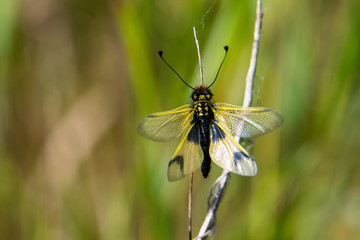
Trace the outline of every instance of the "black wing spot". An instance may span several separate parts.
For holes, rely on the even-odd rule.
[[[196,144],[200,144],[200,138],[201,134],[200,129],[200,124],[198,123],[196,123],[189,132],[187,138],[188,141],[190,142],[194,142]]]
[[[225,138],[225,134],[223,130],[216,124],[215,123],[211,123],[210,132],[211,130],[212,141],[216,142]]]
[[[183,172],[184,160],[183,156],[179,156],[181,155],[177,156],[169,162],[169,167],[174,164],[178,164],[180,168],[181,172]]]
[[[244,153],[245,152],[237,151],[239,152],[235,152],[233,157],[234,161],[234,162],[239,161],[240,161],[245,158],[249,158],[253,161],[255,160],[250,156]]]

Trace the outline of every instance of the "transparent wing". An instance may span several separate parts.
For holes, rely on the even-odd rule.
[[[194,123],[189,129],[183,136],[181,141],[170,162],[168,168],[168,179],[170,182],[178,180],[195,171],[200,168],[202,162],[204,157],[200,144],[200,127],[198,123]]]
[[[220,123],[213,121],[210,126],[210,137],[211,141],[209,151],[210,156],[213,162],[214,162],[219,166],[224,169],[237,174],[245,176],[255,176],[257,173],[257,167],[256,163],[249,153],[230,135],[225,126]]]
[[[178,108],[169,111],[157,113],[152,114],[143,119],[138,126],[137,131],[142,135],[146,137],[155,141],[169,141],[181,135],[186,127],[188,126],[192,119],[192,115],[193,109],[190,105],[185,105]]]
[[[230,134],[237,137],[246,138],[250,138],[259,136],[274,130],[280,126],[283,122],[283,117],[277,112],[271,109],[267,108],[260,108],[256,107],[252,108],[244,108],[237,106],[229,104],[223,103],[218,103],[213,106],[215,118],[220,122],[226,126]]]

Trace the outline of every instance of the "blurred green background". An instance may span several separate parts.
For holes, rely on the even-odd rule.
[[[156,54],[161,48],[168,62],[193,86],[199,84],[197,58],[192,26],[197,28],[201,48],[206,84],[213,79],[224,54],[223,45],[229,45],[229,53],[217,82],[213,87],[215,101],[242,105],[245,78],[250,58],[256,5],[255,0],[204,1],[140,0],[130,1],[68,0],[1,0],[0,8],[0,239],[107,239],[187,239],[187,205],[188,177],[172,184],[167,181],[166,168],[178,142],[162,143],[152,142],[137,135],[136,124],[149,113],[172,109],[190,102],[190,90],[166,66]],[[284,125],[276,131],[257,139],[252,153],[258,164],[258,176],[250,178],[233,175],[218,214],[216,239],[360,239],[360,13],[360,2],[347,0],[292,1],[268,0],[263,3],[265,12],[253,105],[271,107],[282,113],[285,119]],[[205,215],[208,190],[222,170],[213,164],[209,179],[204,180],[197,171],[194,184],[193,227],[196,236]]]

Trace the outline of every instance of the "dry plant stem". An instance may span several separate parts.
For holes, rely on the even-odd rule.
[[[193,27],[194,36],[197,48],[199,62],[200,72],[200,77],[201,85],[203,85],[203,71],[201,59],[200,50],[199,44],[196,31],[195,27]]]
[[[190,176],[189,190],[188,209],[188,224],[189,240],[193,239],[192,238],[192,220],[191,216],[192,202],[192,193],[193,177],[193,173],[191,173]]]
[[[189,240],[193,239],[192,238],[192,217],[191,213],[192,203],[192,193],[193,177],[193,173],[191,173],[190,178],[189,190],[188,209],[188,226]],[[198,57],[199,60],[200,74],[201,85],[203,85],[203,73],[201,60],[200,49],[196,31],[195,27],[193,27],[193,31],[196,45],[197,49]]]
[[[229,182],[230,176],[229,172],[225,171],[223,171],[222,175],[216,180],[212,188],[210,189],[213,189],[216,185],[217,187],[215,193],[213,194],[213,198],[210,203],[210,200],[212,195],[212,191],[210,191],[210,194],[208,200],[210,204],[209,205],[207,214],[200,230],[198,236],[194,239],[205,239],[210,235],[214,235],[214,234],[216,230],[215,218],[217,211],[219,205],[225,192],[226,187]]]
[[[250,64],[246,78],[246,83],[245,92],[244,96],[243,107],[250,107],[252,102],[252,96],[253,86],[256,70],[258,56],[260,39],[262,20],[261,0],[257,0],[256,18],[253,43],[252,54],[250,62]],[[238,140],[240,139],[235,139]]]
[[[215,219],[218,207],[221,201],[225,191],[230,179],[230,172],[223,169],[221,176],[216,180],[211,189],[209,194],[208,201],[208,205],[209,205],[207,214],[198,235],[195,239],[202,240],[206,239],[208,235],[213,235],[216,229]],[[261,0],[257,0],[256,17],[253,46],[249,69],[247,74],[246,81],[245,94],[244,96],[243,107],[250,107],[252,102],[252,98],[253,86],[254,81],[258,55],[260,38],[261,29],[262,21]],[[216,185],[216,189],[214,195],[212,192]],[[241,141],[238,137],[237,141]]]

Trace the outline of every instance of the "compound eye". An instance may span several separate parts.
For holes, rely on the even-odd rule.
[[[192,99],[195,101],[197,101],[199,97],[198,93],[196,93],[192,95]]]

